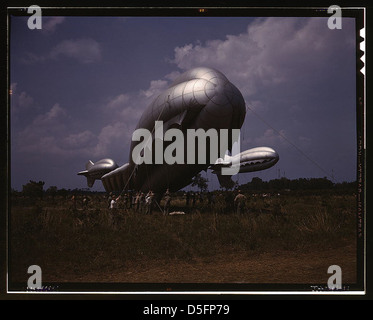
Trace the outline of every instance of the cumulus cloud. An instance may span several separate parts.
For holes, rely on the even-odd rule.
[[[80,132],[71,132],[71,125],[70,127],[71,118],[66,109],[61,107],[57,102],[46,112],[35,117],[32,122],[12,137],[12,152],[27,154],[29,156],[38,154],[40,156],[57,156],[61,159],[70,159],[79,156],[89,157],[96,154],[97,147],[102,139],[102,137],[97,137],[91,130],[84,130]]]
[[[57,125],[60,123],[61,119],[65,118],[66,114],[66,110],[60,107],[61,106],[57,103],[53,105],[53,106],[49,111],[44,114],[37,116],[33,122],[33,125],[38,126],[52,126]]]
[[[319,136],[323,138],[324,124],[319,123],[329,117],[331,121],[326,128],[335,128],[336,133],[339,129],[330,115],[341,113],[342,98],[338,103],[330,97],[353,97],[355,86],[347,81],[345,75],[350,76],[355,64],[354,19],[344,18],[342,30],[328,30],[327,23],[328,18],[318,17],[307,18],[287,17],[275,17],[273,18],[258,18],[248,25],[246,32],[235,35],[228,35],[225,39],[208,41],[204,43],[188,43],[174,49],[174,58],[170,61],[183,71],[193,67],[204,66],[215,68],[223,72],[231,82],[235,84],[242,93],[246,102],[249,107],[244,124],[245,137],[242,147],[247,148],[258,146],[272,146],[282,155],[295,148],[304,152],[316,152],[326,142],[315,144]],[[329,154],[322,159],[334,159],[334,154]],[[345,113],[347,104],[343,108]]]
[[[49,56],[53,59],[58,59],[62,57],[66,57],[71,58],[83,63],[92,63],[101,60],[102,52],[100,44],[96,41],[92,39],[77,39],[73,40],[67,40],[63,41],[54,47],[51,51]]]
[[[121,121],[134,128],[141,116],[146,107],[152,102],[154,98],[162,92],[168,87],[169,83],[167,80],[160,79],[151,81],[147,89],[143,89],[133,92],[121,93],[113,97],[110,97],[107,101],[103,106],[104,113],[107,111],[114,112],[110,114],[110,118],[115,119],[115,121],[121,120]]]
[[[165,78],[171,81],[173,81],[178,77],[180,76],[181,72],[177,70],[173,71],[165,76]]]
[[[92,150],[92,155],[96,157],[102,157],[106,156],[110,153],[118,153],[118,150],[122,154],[121,159],[126,159],[132,137],[132,134],[135,129],[137,124],[146,108],[152,102],[155,97],[168,87],[169,83],[167,80],[159,79],[150,82],[148,89],[143,89],[133,92],[121,93],[108,99],[106,103],[102,106],[102,110],[105,114],[109,111],[106,124],[101,129],[97,136],[97,145]]]
[[[58,25],[64,22],[66,18],[64,17],[57,16],[55,17],[43,17],[42,23],[42,27],[41,31],[46,34],[51,34],[55,32],[57,25]]]
[[[65,149],[74,149],[80,151],[80,149],[94,146],[96,137],[90,130],[86,130],[79,133],[69,134],[66,138],[62,139],[62,145],[63,145]]]
[[[246,138],[244,143],[244,147],[255,146],[267,146],[272,147],[281,145],[286,146],[288,146],[287,145],[285,141],[286,135],[286,131],[283,129],[277,132],[274,129],[270,128],[265,130],[262,134],[262,135],[255,137],[248,137]]]
[[[327,27],[327,18],[267,18],[256,20],[248,26],[246,32],[236,35],[229,35],[223,40],[213,40],[203,43],[188,44],[175,48],[172,63],[179,68],[164,76],[164,78],[151,81],[147,88],[133,92],[120,92],[116,95],[107,97],[100,109],[103,125],[99,128],[81,128],[73,130],[69,124],[69,114],[57,103],[46,113],[36,116],[31,124],[23,129],[18,136],[19,150],[56,154],[66,157],[80,155],[95,159],[120,153],[120,160],[126,160],[132,133],[145,109],[158,94],[167,88],[170,82],[187,69],[203,65],[221,70],[242,92],[247,103],[253,111],[264,114],[275,114],[273,107],[274,100],[280,101],[283,108],[287,108],[288,114],[282,114],[281,119],[290,119],[295,109],[301,110],[302,106],[297,100],[302,90],[310,90],[306,85],[320,79],[314,76],[315,72],[326,71],[334,57],[333,53],[346,46],[353,48],[353,42],[341,32],[331,32]],[[298,145],[309,144],[311,140],[305,132],[294,133],[293,128],[276,123],[277,129],[262,127],[258,130],[251,129],[250,136],[244,142],[246,147],[263,146],[284,147],[289,146],[284,137]],[[101,45],[92,39],[64,40],[56,46],[44,58],[53,59],[71,58],[83,63],[92,63],[100,60],[102,56]],[[17,94],[17,105],[25,107],[34,101],[25,91]],[[271,88],[280,88],[276,96],[267,95]],[[250,121],[250,127],[256,121],[251,121],[253,116],[248,110],[247,117]],[[297,96],[291,103],[287,103],[292,96]],[[302,128],[302,122],[297,127]]]
[[[26,153],[37,153],[47,155],[57,155],[65,159],[84,156],[90,158],[96,159],[108,156],[114,154],[121,154],[120,160],[126,160],[131,142],[132,134],[144,110],[151,102],[155,96],[165,89],[168,84],[166,80],[151,81],[147,89],[139,90],[135,92],[123,93],[107,98],[99,110],[98,116],[103,119],[103,123],[102,127],[95,130],[88,128],[81,128],[81,131],[76,131],[76,128],[70,123],[75,121],[69,114],[67,110],[56,103],[48,111],[34,117],[31,123],[17,133],[14,142],[14,151]],[[23,94],[23,100],[26,101],[27,94]],[[16,89],[16,83],[12,86]]]
[[[130,96],[127,94],[120,94],[110,99],[109,100],[105,107],[109,109],[110,110],[115,110],[122,109],[130,100]]]
[[[25,64],[31,64],[40,63],[51,60],[59,60],[63,58],[67,58],[72,59],[84,64],[94,63],[100,61],[102,58],[102,48],[100,44],[96,40],[88,38],[83,38],[81,39],[75,39],[65,40],[59,43],[51,49],[48,53],[44,54],[37,54],[30,52],[26,52],[20,61]]]
[[[333,55],[338,49],[346,46],[353,47],[353,35],[346,36],[343,29],[338,34],[327,28],[327,18],[280,18],[257,19],[249,25],[246,32],[238,35],[227,35],[225,40],[212,40],[205,43],[188,44],[175,48],[173,63],[183,70],[202,65],[216,68],[220,70],[248,96],[254,94],[261,88],[266,88],[283,83],[301,80],[310,76],[314,72],[323,68],[328,68],[328,64],[333,59]]]
[[[107,125],[102,128],[97,138],[97,143],[91,150],[91,156],[98,158],[101,157],[106,157],[110,154],[116,153],[118,150],[123,151],[129,142],[128,135],[129,129],[127,124],[119,121],[115,122]]]
[[[11,98],[11,102],[10,107],[12,116],[17,116],[22,112],[28,109],[32,106],[34,101],[33,97],[24,91],[18,92],[17,87],[17,83],[13,83],[10,85],[10,89],[12,93]]]
[[[20,93],[18,97],[18,106],[22,108],[26,108],[33,104],[33,98],[24,91]]]
[[[256,144],[261,145],[269,145],[276,146],[274,145],[284,144],[286,136],[286,133],[284,129],[279,130],[281,131],[276,132],[272,129],[267,129],[261,137],[255,139]]]
[[[55,140],[54,136],[58,135],[64,131],[64,126],[63,122],[67,115],[66,110],[60,107],[58,103],[55,103],[50,110],[43,114],[36,116],[33,121],[17,134],[14,146],[16,151],[21,152],[39,152],[43,153],[45,152],[49,153],[55,151]]]
[[[168,82],[164,80],[153,80],[152,82],[151,80],[150,87],[146,90],[141,90],[140,93],[141,94],[145,96],[146,98],[150,98],[158,94],[168,87]]]
[[[23,57],[20,58],[20,62],[26,65],[30,65],[42,62],[46,60],[47,60],[48,57],[43,55],[39,55],[29,52],[25,52]]]

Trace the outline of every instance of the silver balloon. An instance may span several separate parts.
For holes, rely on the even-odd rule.
[[[170,129],[178,129],[186,137],[188,129],[218,130],[227,129],[229,133],[234,129],[240,129],[244,121],[246,112],[245,103],[241,93],[221,72],[210,68],[201,67],[192,69],[182,74],[171,84],[169,88],[155,98],[153,102],[147,107],[139,121],[136,129],[145,129],[152,133],[152,147],[156,144],[154,131],[156,121],[162,121],[164,133]],[[251,149],[232,156],[210,158],[204,163],[188,164],[188,162],[171,164],[164,163],[158,164],[135,163],[132,157],[133,150],[141,142],[132,140],[130,151],[129,162],[119,168],[112,159],[104,159],[94,163],[90,161],[86,166],[86,170],[78,173],[87,177],[88,186],[92,186],[95,179],[101,179],[106,191],[138,190],[145,192],[151,190],[156,193],[163,193],[167,188],[171,191],[176,191],[188,185],[194,176],[203,170],[212,169],[213,173],[217,174],[220,182],[224,186],[232,186],[231,178],[222,174],[223,168],[238,166],[237,172],[250,172],[267,169],[277,163],[279,156],[273,149],[265,147]],[[182,147],[186,158],[190,152],[188,142],[184,140]],[[229,143],[227,149],[232,152],[233,140],[228,139]],[[208,155],[210,142],[202,146]],[[162,152],[171,143],[165,143]],[[197,157],[199,149],[197,145],[196,152]]]

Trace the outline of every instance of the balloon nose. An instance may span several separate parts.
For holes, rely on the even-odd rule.
[[[214,79],[215,81],[206,86],[207,90],[204,91],[209,99],[205,107],[201,110],[200,114],[201,122],[205,123],[209,122],[213,124],[214,128],[219,129],[224,129],[241,128],[245,117],[246,112],[245,103],[241,93],[233,84],[222,79]]]

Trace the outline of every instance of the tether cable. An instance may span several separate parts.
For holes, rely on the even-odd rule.
[[[265,120],[257,113],[252,109],[250,108],[248,104],[246,104],[246,110],[248,109],[265,124],[278,134],[278,135],[291,145],[306,158],[315,165],[330,178],[331,178],[333,182],[336,182],[333,176],[332,176],[322,167],[315,161],[311,158],[297,146],[286,137],[280,132],[271,125]]]

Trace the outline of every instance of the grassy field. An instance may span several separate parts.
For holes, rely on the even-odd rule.
[[[9,253],[10,279],[15,282],[27,283],[27,267],[36,264],[42,268],[44,282],[150,282],[249,283],[315,283],[327,281],[326,269],[332,264],[343,266],[344,280],[353,283],[356,279],[356,203],[354,195],[319,195],[311,194],[299,196],[290,194],[268,197],[248,195],[245,213],[240,215],[234,212],[224,213],[225,203],[219,196],[214,207],[198,201],[194,207],[186,208],[183,197],[173,197],[170,211],[184,211],[184,215],[165,216],[156,205],[152,215],[145,215],[132,209],[118,209],[118,223],[113,226],[110,211],[106,207],[106,199],[101,195],[92,197],[87,209],[79,205],[74,209],[70,200],[62,199],[47,199],[32,201],[13,199],[10,211]]]

